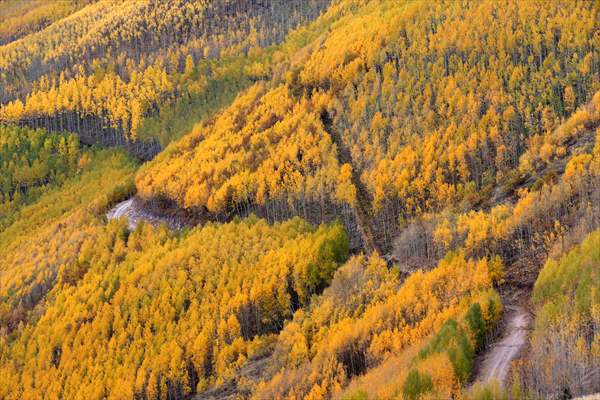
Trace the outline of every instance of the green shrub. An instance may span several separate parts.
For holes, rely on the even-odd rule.
[[[431,378],[428,374],[424,373],[420,373],[418,370],[413,368],[409,373],[403,386],[403,393],[405,398],[413,400],[418,399],[424,394],[430,392],[433,388],[433,384]]]
[[[469,309],[465,317],[465,321],[466,321],[472,333],[475,342],[475,346],[474,350],[479,351],[482,347],[484,343],[486,331],[486,325],[483,316],[481,307],[478,303],[474,303]]]

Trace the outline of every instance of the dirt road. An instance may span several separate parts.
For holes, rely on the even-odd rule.
[[[531,318],[526,309],[521,306],[507,306],[506,309],[507,316],[503,335],[487,350],[477,376],[476,382],[487,383],[495,379],[501,385],[505,383],[509,370],[511,362],[518,357],[521,351],[526,345]]]
[[[108,219],[116,219],[124,217],[127,218],[129,230],[134,230],[140,222],[144,221],[156,226],[164,223],[172,229],[180,229],[185,225],[176,218],[158,215],[146,209],[141,205],[141,201],[135,197],[129,199],[118,204],[110,210],[108,211],[106,215]]]

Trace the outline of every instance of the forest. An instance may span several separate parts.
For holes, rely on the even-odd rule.
[[[10,42],[0,47],[0,78],[3,84],[0,112],[0,121],[22,124],[54,131],[68,130],[77,133],[89,141],[123,145],[136,140],[145,118],[158,111],[176,109],[177,114],[185,118],[185,103],[217,106],[226,103],[230,95],[214,92],[223,90],[232,93],[244,87],[246,80],[262,79],[260,63],[262,49],[280,41],[287,31],[317,15],[328,1],[293,1],[290,6],[283,0],[271,1],[269,7],[250,1],[119,1],[97,1],[66,18],[60,19],[43,30]],[[160,140],[165,144],[182,133],[165,134],[154,129],[151,122],[142,135],[146,140],[133,146],[137,155],[150,158],[157,150],[150,143]],[[53,1],[44,1],[30,13],[59,13],[52,5]],[[257,59],[240,70],[236,57],[247,55]],[[17,30],[27,28],[25,24],[12,29]],[[212,59],[222,60],[214,65]],[[218,15],[219,24],[213,20]]]
[[[44,189],[60,183],[84,166],[89,157],[80,157],[80,148],[78,137],[72,134],[50,134],[43,130],[31,130],[13,127],[0,127],[0,160],[2,171],[2,180],[0,188],[0,226],[8,226],[12,222],[11,218],[19,208],[38,197]]]
[[[504,181],[518,178],[514,172],[529,141],[554,130],[560,121],[588,102],[598,88],[597,72],[600,61],[593,49],[597,36],[595,10],[581,3],[565,16],[561,4],[509,2],[508,7],[494,8],[494,3],[421,2],[398,5],[394,2],[371,2],[349,15],[340,15],[327,34],[303,54],[289,57],[286,73],[273,78],[267,91],[259,83],[203,128],[194,129],[187,140],[182,140],[150,163],[137,176],[137,187],[143,197],[167,196],[182,207],[198,206],[217,211],[235,209],[241,202],[263,207],[269,200],[305,203],[319,198],[318,203],[352,203],[352,196],[347,192],[347,180],[340,179],[339,164],[350,163],[358,191],[364,194],[366,212],[371,213],[379,247],[388,250],[399,230],[395,221],[454,206],[458,211],[481,207]],[[296,142],[275,168],[259,161],[262,154],[252,147],[266,139],[281,143],[280,135]],[[220,141],[221,129],[235,129],[242,142],[233,149],[221,141],[218,150],[211,148],[213,135]],[[242,157],[239,163],[223,163],[227,170],[203,159],[214,154]],[[303,109],[282,110],[270,106],[268,119],[261,108],[273,103],[282,106],[291,100]],[[323,139],[332,142],[338,150],[337,162],[323,154]],[[227,119],[241,111],[250,120],[232,126]],[[294,122],[302,112],[301,121],[315,120],[315,127],[298,129]],[[555,26],[553,35],[534,35],[549,23]],[[478,25],[461,26],[469,35],[461,35],[459,21],[476,21]],[[181,165],[192,156],[197,170]],[[265,91],[258,101],[248,95],[256,90]],[[255,121],[250,117],[255,109],[265,121]],[[340,181],[339,190],[330,190],[330,182]],[[186,197],[190,191],[196,200],[192,203]],[[325,139],[311,138],[316,134],[330,136]],[[575,18],[580,24],[568,23]],[[502,33],[489,36],[490,31]]]
[[[488,0],[477,1],[343,0],[0,0],[0,399],[268,400],[566,399],[600,392],[600,10],[599,2]]]

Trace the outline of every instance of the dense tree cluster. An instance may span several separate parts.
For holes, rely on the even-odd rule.
[[[594,50],[597,20],[596,10],[592,6],[573,9],[566,15],[558,2],[547,8],[544,4],[510,2],[501,6],[497,2],[467,3],[413,3],[405,6],[372,7],[373,11],[345,24],[331,35],[300,71],[299,81],[303,86],[325,88],[334,92],[340,103],[330,111],[364,179],[372,194],[376,209],[395,197],[399,200],[399,207],[408,212],[442,207],[477,191],[484,191],[517,165],[520,154],[525,150],[529,136],[551,130],[559,119],[565,117],[584,101],[598,84],[597,75],[600,57]],[[570,85],[579,88],[574,103],[566,108],[563,92]],[[588,28],[580,30],[568,19],[576,19]],[[534,34],[541,31],[549,33],[544,36]]]
[[[347,239],[340,225],[315,229],[298,219],[273,227],[256,218],[223,225],[208,225],[178,237],[164,229],[143,225],[130,234],[125,234],[123,222],[115,222],[96,230],[89,241],[84,239],[77,256],[71,260],[63,260],[57,276],[57,282],[36,324],[19,327],[17,340],[3,343],[2,373],[13,384],[3,387],[2,396],[35,397],[43,393],[52,397],[88,398],[182,398],[206,387],[208,383],[229,378],[237,368],[260,351],[265,335],[278,331],[294,310],[307,304],[310,297],[327,285],[337,267],[347,256]],[[80,228],[81,237],[87,232]]]
[[[539,137],[531,138],[532,146],[522,155],[518,169],[514,171],[517,180],[508,180],[495,190],[499,195],[507,191],[512,191],[513,195],[507,195],[506,200],[486,209],[472,210],[462,213],[445,212],[427,215],[412,221],[397,239],[394,250],[396,257],[404,262],[420,258],[425,264],[441,257],[449,250],[462,247],[472,256],[501,255],[506,261],[512,261],[541,248],[547,251],[554,245],[557,239],[563,239],[565,231],[575,227],[585,234],[600,227],[600,211],[597,206],[600,195],[600,138],[598,134],[600,125],[600,94],[596,94],[591,103],[576,112],[555,130]],[[547,155],[544,148],[549,148]]]
[[[83,167],[88,157],[82,157],[77,136],[70,134],[49,134],[42,130],[36,130],[0,125],[0,170],[2,174],[0,178],[0,230],[10,224],[10,217],[23,205],[33,200],[50,187],[60,183]]]
[[[5,0],[2,4],[2,12],[0,15],[0,46],[43,29],[54,22],[76,11],[92,1],[93,0],[65,0],[58,2],[51,0],[31,0],[24,2],[20,0]]]
[[[189,1],[177,0],[151,1],[130,1],[98,2],[87,6],[69,18],[60,19],[42,31],[34,33],[0,47],[0,81],[3,87],[0,120],[23,123],[55,130],[63,128],[96,138],[109,126],[133,141],[137,140],[138,129],[143,117],[149,116],[181,93],[204,92],[205,81],[211,78],[212,72],[204,69],[204,74],[193,73],[195,65],[201,61],[235,55],[245,55],[282,40],[287,31],[299,24],[314,19],[329,2],[305,0],[289,3],[277,0],[265,5],[252,1]],[[153,131],[147,135],[152,139],[162,138],[162,132]],[[227,87],[233,92],[240,84]],[[58,1],[56,8],[67,7]],[[217,15],[220,23],[214,23]]]
[[[99,228],[95,215],[111,203],[125,195],[132,190],[133,163],[121,153],[99,152],[83,154],[89,161],[83,167],[79,174],[68,179],[58,187],[46,187],[41,196],[14,213],[13,217],[4,229],[0,230],[0,331],[3,338],[21,322],[37,318],[35,307],[53,287],[60,271],[79,257],[83,244],[87,242],[87,247],[92,247]],[[39,131],[32,131],[31,136],[39,135]],[[80,275],[86,271],[81,268]]]
[[[255,399],[271,398],[322,399],[340,395],[351,379],[372,370],[376,371],[392,357],[397,357],[413,345],[424,346],[424,341],[431,333],[442,329],[441,336],[446,335],[442,326],[449,319],[463,316],[472,304],[483,304],[484,308],[479,307],[481,323],[492,327],[498,319],[502,308],[498,297],[492,289],[493,280],[488,260],[467,260],[461,252],[449,255],[431,272],[417,272],[400,284],[397,273],[387,270],[384,262],[376,256],[369,258],[354,258],[337,271],[330,287],[306,310],[299,310],[279,335],[274,354],[274,368],[283,367],[270,380],[259,385],[254,394]],[[449,381],[439,380],[435,376],[436,390],[457,392],[470,372],[468,365],[458,365],[451,355],[446,355],[455,364],[456,373],[447,372],[452,377]],[[394,377],[378,387],[371,387],[372,394],[381,395],[394,384],[396,392],[382,398],[393,398],[401,392],[407,372],[400,368]],[[451,350],[446,346],[434,342],[452,340],[442,336],[422,350],[420,367],[424,371],[436,370],[434,365],[426,366],[433,354]],[[463,325],[471,354],[478,343],[473,335],[484,331],[471,328],[467,321]],[[438,375],[448,371],[439,370]]]
[[[67,81],[61,79],[57,87],[51,86],[45,81],[40,84],[40,88],[31,92],[24,104],[19,100],[9,103],[0,110],[0,120],[20,122],[30,126],[40,126],[48,130],[71,130],[87,136],[90,132],[101,131],[107,123],[113,128],[128,132],[132,140],[136,141],[138,128],[144,113],[149,106],[165,100],[165,95],[172,93],[173,87],[164,68],[150,66],[138,74],[133,71],[128,82],[123,81],[117,74],[110,72],[84,77],[83,75]]]
[[[268,80],[273,74],[282,75],[286,69],[284,61],[324,33],[331,25],[348,8],[346,2],[338,2],[333,4],[325,16],[305,26],[301,25],[296,29],[290,32],[283,43],[265,48],[253,48],[245,54],[226,55],[217,59],[199,59],[191,74],[187,74],[180,85],[184,88],[179,91],[179,96],[175,101],[159,104],[159,112],[145,118],[140,129],[141,140],[158,138],[163,146],[191,131],[194,126],[202,122],[232,102],[237,94],[257,81]]]
[[[213,212],[219,212],[234,207],[256,204],[264,205],[268,199],[282,199],[291,201],[321,202],[333,193],[339,194],[339,200],[353,204],[351,185],[346,179],[347,187],[342,186],[343,176],[331,138],[326,132],[320,117],[319,99],[295,101],[287,87],[282,86],[265,94],[266,90],[264,84],[257,84],[241,96],[223,113],[209,126],[196,128],[192,134],[174,145],[158,157],[157,166],[144,167],[144,171],[138,175],[137,184],[140,195],[145,197],[160,196],[169,197],[185,208],[204,207]]]

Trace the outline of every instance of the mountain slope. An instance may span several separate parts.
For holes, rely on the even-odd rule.
[[[153,2],[144,1],[102,1],[92,3],[36,32],[0,47],[0,75],[2,82],[0,121],[24,124],[56,131],[66,129],[77,133],[88,143],[100,142],[106,145],[129,143],[133,154],[145,159],[151,158],[158,150],[152,143],[161,139],[165,144],[179,134],[165,133],[144,125],[144,119],[151,117],[183,95],[195,100],[195,104],[211,109],[208,91],[216,88],[208,83],[224,79],[223,69],[244,72],[239,66],[239,57],[254,55],[259,62],[262,48],[282,41],[288,30],[313,19],[328,5],[328,1],[272,1],[268,6],[252,1],[221,1],[193,2],[174,0]],[[237,77],[235,82],[225,82],[226,89],[233,92],[245,87],[245,80],[255,77],[251,72]],[[137,140],[143,127],[146,131],[141,135],[150,145]],[[212,65],[209,60],[219,60],[222,65]],[[226,98],[217,100],[217,104],[226,103]],[[215,73],[205,67],[215,67]],[[219,23],[212,22],[219,15]],[[187,117],[179,112],[181,118]]]
[[[0,365],[0,398],[163,399],[373,399],[518,398],[579,395],[596,391],[598,316],[597,232],[600,226],[600,9],[593,2],[486,0],[480,2],[368,0],[199,0],[23,2],[0,0]],[[533,331],[518,330],[511,323],[515,306],[532,313]],[[501,378],[499,383],[477,384],[482,374]],[[519,346],[495,353],[505,338]]]
[[[288,154],[271,167],[253,161],[268,154],[251,146],[270,136],[262,130],[276,127],[293,140],[301,140],[292,121],[302,113],[305,121],[322,115],[344,142],[338,145],[350,151],[352,169],[368,190],[379,247],[389,249],[399,230],[395,222],[447,207],[467,210],[488,201],[492,189],[517,167],[520,155],[528,148],[529,138],[553,130],[559,121],[591,98],[598,85],[599,58],[593,47],[596,36],[597,13],[591,4],[580,3],[566,15],[558,1],[552,4],[511,2],[504,8],[493,2],[471,3],[383,2],[359,4],[331,25],[331,29],[297,54],[288,56],[286,75],[274,77],[268,90],[260,89],[259,102],[255,95],[244,95],[218,118],[199,128],[148,166],[137,177],[137,187],[144,198],[167,197],[181,207],[206,207],[211,212],[231,211],[245,202],[258,208],[268,207],[269,202],[309,202],[319,195],[321,206],[352,204],[346,185],[335,165],[321,155],[314,162],[326,168],[305,168],[304,154],[321,152],[317,144],[303,146],[301,154]],[[250,114],[274,101],[299,105],[289,116],[279,114],[257,124],[253,119],[226,126],[246,133],[243,140],[217,154],[207,148],[227,118],[240,110]],[[209,164],[194,154],[242,157],[232,167],[246,175],[228,171],[216,181],[204,172]],[[537,34],[548,25],[552,34]],[[337,188],[329,189],[330,182],[341,181]],[[312,132],[321,130],[323,123],[317,122]]]

